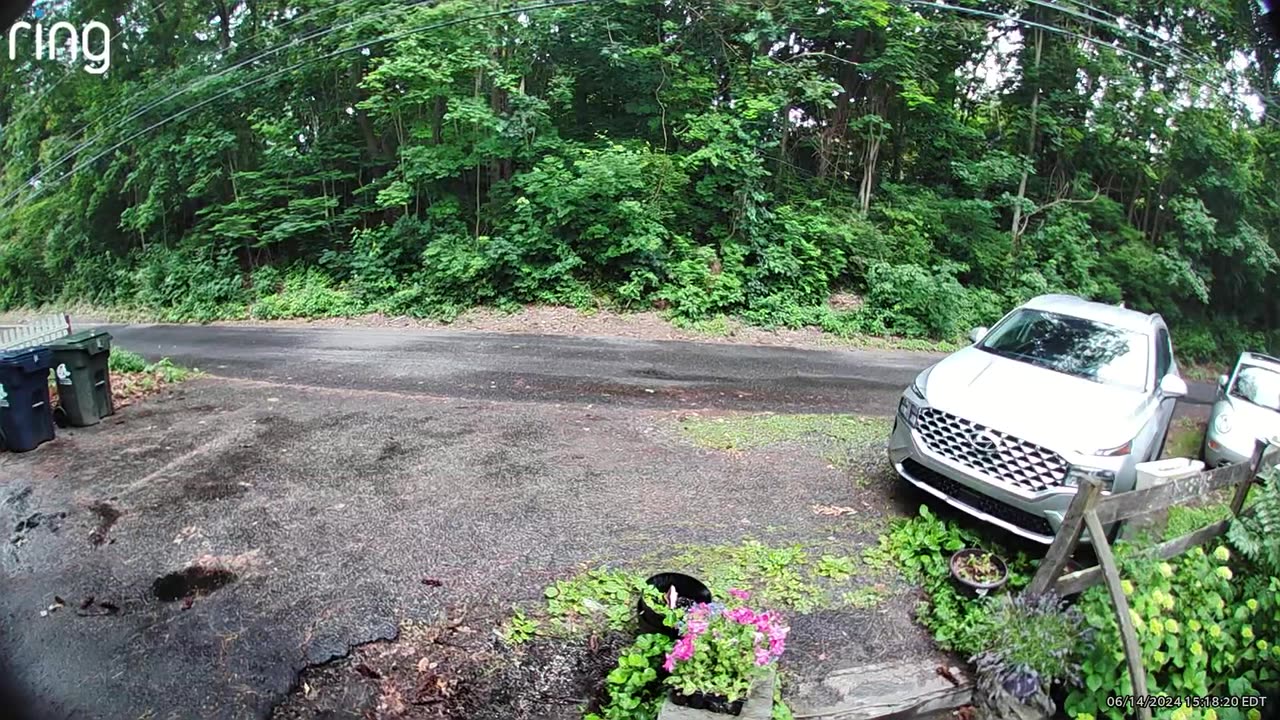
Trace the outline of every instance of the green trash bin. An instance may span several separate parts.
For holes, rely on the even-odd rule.
[[[52,363],[60,404],[70,424],[79,427],[95,425],[103,418],[113,414],[114,410],[108,366],[112,336],[98,329],[75,333],[48,345],[53,354]]]

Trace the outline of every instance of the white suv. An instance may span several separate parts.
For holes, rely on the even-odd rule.
[[[965,512],[1024,537],[1044,543],[1051,543],[1082,477],[1100,480],[1109,493],[1133,489],[1136,464],[1160,457],[1177,400],[1188,392],[1173,357],[1168,327],[1160,316],[1063,295],[1044,295],[1010,312],[990,330],[978,328],[971,333],[972,344],[924,370],[903,394],[888,447],[889,457],[902,478]]]

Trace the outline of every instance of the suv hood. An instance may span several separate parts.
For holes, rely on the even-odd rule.
[[[1144,393],[1071,376],[969,347],[955,353],[933,366],[922,379],[927,403],[942,410],[1060,452],[1091,452],[1120,446],[1134,437],[1142,425],[1142,411],[1147,399]]]

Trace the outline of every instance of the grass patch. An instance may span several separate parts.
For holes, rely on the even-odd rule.
[[[683,420],[679,428],[687,438],[701,447],[724,450],[747,450],[779,443],[816,438],[844,445],[864,445],[883,441],[891,429],[891,421],[886,418],[873,418],[850,415],[782,414],[759,414],[709,418],[694,417]]]
[[[1198,459],[1206,430],[1206,423],[1193,418],[1183,417],[1175,419],[1170,428],[1164,451],[1165,457],[1182,457]]]
[[[642,559],[627,567],[599,567],[556,582],[544,590],[544,601],[539,607],[518,609],[504,624],[499,633],[510,643],[517,644],[536,636],[562,637],[613,630],[631,630],[635,620],[637,598],[648,576],[667,570],[687,573],[703,581],[717,598],[726,597],[730,588],[750,591],[753,604],[784,612],[806,613],[819,609],[849,607],[851,593],[867,603],[867,594],[856,589],[857,581],[871,578],[857,555],[841,555],[833,542],[826,546],[768,545],[752,539],[733,545],[676,547],[670,554]]]
[[[859,588],[853,591],[844,593],[841,597],[843,604],[856,609],[871,609],[879,606],[891,595],[887,587],[883,583]]]

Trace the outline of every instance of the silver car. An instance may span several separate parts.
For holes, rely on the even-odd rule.
[[[973,343],[922,372],[902,397],[887,451],[902,478],[965,512],[1024,537],[1043,543],[1051,543],[1081,479],[1089,476],[1103,483],[1105,492],[1124,492],[1135,487],[1135,464],[1160,457],[1178,397],[1188,392],[1174,359],[1168,328],[1160,316],[1064,295],[1044,295],[1006,314],[990,331],[978,327],[969,335]]]
[[[1219,378],[1217,399],[1212,409],[1204,440],[1203,455],[1207,466],[1213,467],[1250,461],[1257,438],[1267,439],[1280,435],[1280,359],[1257,353],[1246,352],[1241,354],[1232,373]]]

